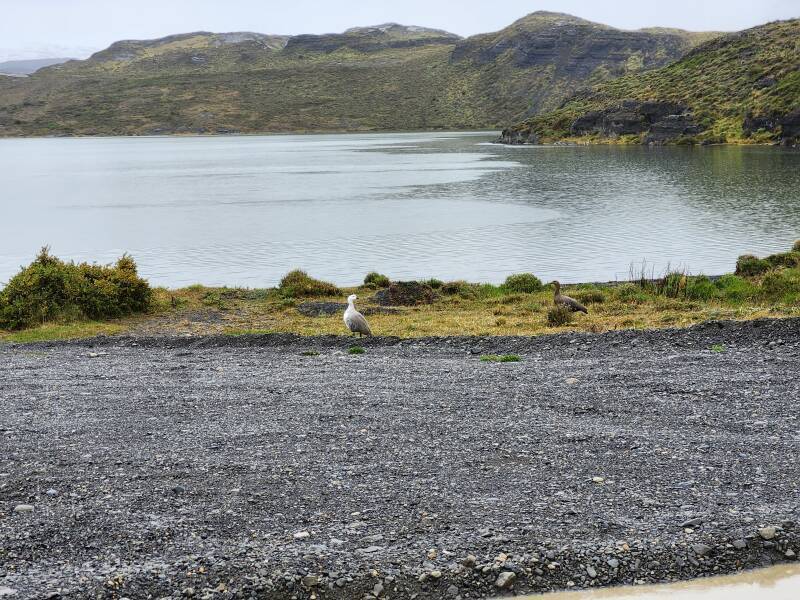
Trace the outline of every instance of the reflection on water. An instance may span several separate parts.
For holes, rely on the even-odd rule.
[[[736,575],[707,578],[665,585],[638,587],[610,588],[577,592],[567,592],[523,597],[516,597],[520,600],[659,600],[746,600],[797,600],[800,596],[800,565],[782,565],[769,568],[749,571]]]
[[[50,244],[56,254],[73,259],[110,261],[126,250],[135,256],[144,275],[155,283],[174,286],[195,283],[259,286],[273,285],[288,270],[297,266],[341,284],[357,283],[372,269],[397,278],[430,277],[498,281],[511,272],[530,271],[567,282],[626,278],[630,264],[645,259],[661,268],[668,263],[711,274],[730,271],[738,254],[783,251],[800,235],[800,152],[761,147],[659,148],[627,147],[509,147],[487,144],[493,134],[351,134],[308,136],[252,136],[213,138],[0,139],[0,213],[4,232],[0,239],[0,284],[31,259],[40,245]]]

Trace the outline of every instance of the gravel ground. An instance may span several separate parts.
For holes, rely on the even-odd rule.
[[[682,579],[792,560],[800,550],[800,422],[800,319],[711,324],[684,330],[561,335],[533,338],[366,339],[362,356],[346,353],[351,340],[335,337],[301,338],[290,335],[186,338],[106,338],[78,342],[0,346],[0,593],[15,600],[49,598],[469,598],[576,587]],[[519,363],[481,363],[483,353],[517,353]]]

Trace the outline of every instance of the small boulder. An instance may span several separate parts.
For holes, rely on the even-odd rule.
[[[33,512],[34,508],[34,506],[29,504],[19,504],[14,507],[13,511],[16,513],[28,513]]]
[[[759,535],[762,539],[767,540],[771,540],[775,538],[777,531],[775,527],[771,526],[767,526],[758,530]]]
[[[511,571],[505,571],[500,573],[495,583],[495,586],[500,589],[507,589],[513,586],[513,584],[517,577],[515,573]]]

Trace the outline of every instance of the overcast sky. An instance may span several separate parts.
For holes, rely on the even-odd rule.
[[[0,60],[59,55],[82,57],[119,39],[148,39],[188,31],[249,31],[284,34],[339,32],[351,26],[376,24],[389,21],[440,28],[465,36],[500,29],[526,14],[538,10],[559,11],[626,29],[655,26],[676,27],[692,30],[737,30],[773,20],[800,16],[800,0],[671,0],[667,1],[625,0],[344,0],[0,0]]]

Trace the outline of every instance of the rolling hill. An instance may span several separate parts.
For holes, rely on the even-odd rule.
[[[555,110],[535,116],[503,131],[504,140],[511,143],[550,141],[562,139],[616,140],[641,143],[780,142],[788,145],[796,143],[800,137],[800,19],[771,23],[711,40],[693,49],[681,59],[665,67],[604,82],[589,90],[576,93]]]
[[[0,135],[113,135],[124,134],[464,129],[495,127],[558,107],[565,98],[584,86],[667,65],[713,35],[672,30],[623,31],[563,14],[540,12],[526,16],[501,31],[464,38],[441,30],[391,24],[350,29],[340,34],[280,36],[244,32],[222,33],[195,32],[146,41],[120,41],[82,61],[73,61],[43,69],[24,79],[0,77]]]

